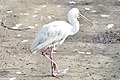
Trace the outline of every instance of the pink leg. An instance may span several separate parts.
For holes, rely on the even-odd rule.
[[[50,53],[51,57],[48,57],[46,54],[48,50],[48,48],[44,50],[43,54],[49,61],[50,59],[52,66],[53,64],[53,69],[58,70],[58,67],[55,61],[53,61],[52,57],[53,59],[52,54],[53,53]],[[52,50],[53,50],[53,49],[52,48]],[[53,71],[52,70],[52,72],[53,72]]]
[[[55,71],[59,72],[58,71],[58,66],[55,66],[57,65],[52,62],[51,63],[52,75],[54,77],[59,77],[64,75],[60,74],[57,73],[56,75],[54,72]],[[53,53],[52,55],[53,51],[53,48],[51,48],[50,57],[51,60],[53,60]]]
[[[53,54],[53,48],[51,48],[50,56],[49,58],[46,54],[49,48],[48,48],[44,50],[43,54],[47,59],[51,61],[51,63],[52,75],[48,75],[50,76],[57,77],[64,76],[61,74],[55,74],[54,71],[57,71],[58,73],[58,67],[55,61],[53,61],[53,57],[52,52]]]
[[[52,61],[51,63],[51,67],[52,75],[54,71],[54,67]],[[50,55],[50,59],[53,60],[52,49],[51,50]]]
[[[58,71],[58,66],[56,66],[52,61],[51,63],[52,75],[53,75],[55,70]],[[51,60],[53,60],[53,53],[52,55],[53,51],[53,48],[51,48],[50,57]]]

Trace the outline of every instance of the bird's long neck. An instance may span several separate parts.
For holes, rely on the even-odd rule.
[[[70,24],[72,25],[71,35],[72,35],[76,34],[79,30],[79,20],[78,22],[77,18],[71,18],[73,19],[68,19]]]

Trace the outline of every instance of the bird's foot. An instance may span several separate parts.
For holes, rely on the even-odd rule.
[[[46,76],[53,77],[59,78],[64,76],[64,74],[51,74]]]
[[[65,75],[63,74],[66,74],[69,69],[70,68],[67,68],[63,70],[58,70],[53,72],[52,75],[54,77],[61,77]]]
[[[53,77],[60,77],[64,76],[64,74],[52,74]]]

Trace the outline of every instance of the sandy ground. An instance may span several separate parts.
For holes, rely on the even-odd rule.
[[[120,80],[120,26],[119,28],[120,22],[119,24],[120,18],[120,2],[117,0],[74,0],[74,2],[71,0],[16,0],[0,0],[0,23],[1,21],[0,30],[0,80]],[[64,76],[60,78],[48,77],[45,75],[50,74],[50,62],[40,54],[39,53],[35,54],[34,55],[30,53],[30,47],[31,43],[43,25],[52,21],[57,20],[63,20],[67,21],[66,13],[73,7],[77,7],[81,12],[83,14],[90,19],[94,23],[94,27],[91,27],[81,19],[79,19],[81,26],[80,25],[80,30],[77,34],[73,36],[69,36],[66,40],[63,45],[62,44],[54,55],[54,59],[58,64],[60,69],[64,69],[68,68],[70,69],[66,72],[68,73]],[[13,30],[17,28],[14,26],[18,26],[18,30]]]

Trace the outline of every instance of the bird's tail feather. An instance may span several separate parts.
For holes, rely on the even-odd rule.
[[[45,42],[40,44],[34,48],[31,49],[31,51],[33,54],[37,52],[37,51],[42,49],[47,46],[53,42],[53,39],[50,39]]]
[[[34,40],[30,48],[32,53],[33,51],[34,53],[34,48],[38,46],[40,44],[41,40],[40,36],[37,36]],[[36,50],[36,52],[37,52],[37,51]]]

